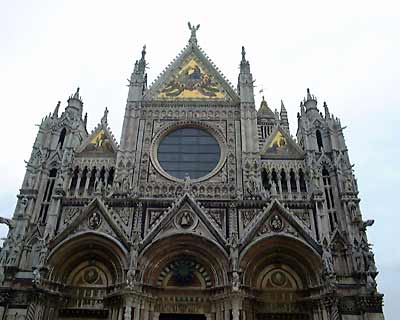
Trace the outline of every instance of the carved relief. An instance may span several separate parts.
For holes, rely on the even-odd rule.
[[[88,220],[88,227],[91,229],[95,230],[99,228],[102,222],[102,220],[101,215],[96,211],[94,211],[89,215]]]

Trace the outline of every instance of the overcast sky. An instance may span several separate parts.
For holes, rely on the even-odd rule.
[[[345,135],[359,185],[363,215],[365,219],[375,219],[375,225],[368,230],[369,239],[373,244],[379,271],[378,286],[385,295],[385,311],[387,319],[395,319],[400,312],[400,252],[396,236],[400,225],[396,205],[400,175],[398,167],[400,156],[399,148],[400,98],[400,9],[396,1],[169,1],[5,1],[0,1],[0,67],[1,119],[0,134],[2,141],[0,164],[0,216],[10,216],[14,210],[17,192],[21,186],[24,172],[24,160],[28,160],[41,118],[53,110],[59,99],[65,108],[67,97],[80,86],[90,130],[98,123],[105,107],[109,108],[109,124],[119,142],[127,92],[126,84],[143,44],[147,45],[148,74],[150,83],[164,69],[186,44],[190,34],[186,23],[201,24],[198,34],[198,43],[232,83],[236,86],[241,46],[245,45],[253,76],[256,80],[257,92],[262,88],[271,108],[279,107],[282,98],[289,113],[291,130],[294,136],[297,128],[296,114],[307,87],[317,96],[320,106],[326,100],[332,114],[341,118],[342,125],[347,127]],[[6,228],[1,225],[0,236],[6,235]]]

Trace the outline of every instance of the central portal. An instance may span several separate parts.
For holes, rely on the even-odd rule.
[[[161,313],[159,316],[159,320],[206,320],[206,316],[203,314],[183,314],[165,313]]]

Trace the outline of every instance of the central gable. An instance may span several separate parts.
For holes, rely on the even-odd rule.
[[[146,93],[144,97],[145,100],[177,101],[202,101],[206,100],[213,101],[239,101],[239,97],[224,77],[215,67],[196,44],[190,43],[169,67],[163,72]]]

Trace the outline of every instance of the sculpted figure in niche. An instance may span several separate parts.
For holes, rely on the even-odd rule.
[[[185,211],[186,212],[183,212],[179,220],[179,225],[184,228],[188,228],[193,225],[193,218],[189,212]]]
[[[192,184],[193,184],[191,179],[189,175],[186,175],[184,183],[184,192],[189,193],[192,191]]]
[[[282,230],[283,224],[282,220],[281,219],[278,215],[274,215],[270,222],[270,225],[273,230],[273,231],[278,232]]]
[[[101,218],[100,214],[95,211],[90,215],[90,216],[88,220],[88,226],[92,229],[96,229],[100,226],[101,222]]]
[[[348,206],[349,212],[353,220],[359,219],[360,215],[358,211],[358,207],[357,204],[353,201],[349,201],[348,204]]]
[[[354,266],[356,270],[354,271],[358,272],[362,272],[366,269],[364,269],[364,265],[363,256],[361,251],[361,247],[358,243],[356,239],[354,241],[353,250]]]
[[[377,271],[376,265],[375,264],[374,255],[370,249],[369,245],[367,244],[363,244],[362,248],[363,252],[363,256],[365,264],[365,271],[369,273],[376,273]]]
[[[228,243],[230,254],[229,258],[230,260],[230,264],[231,270],[235,271],[239,270],[239,242],[237,233],[233,233]]]
[[[345,191],[350,193],[353,192],[353,185],[352,180],[349,176],[345,181]]]
[[[2,266],[6,265],[10,250],[9,244],[9,240],[7,239],[4,240],[3,246],[0,253],[0,265]]]
[[[47,256],[48,251],[48,247],[45,239],[44,238],[40,238],[39,241],[39,248],[40,248],[39,252],[38,267],[43,267],[45,264]]]
[[[239,291],[240,287],[240,276],[238,272],[237,271],[233,271],[232,274],[232,290],[235,291]]]
[[[323,269],[325,274],[330,275],[334,274],[333,259],[331,251],[328,245],[327,241],[324,241],[322,248],[323,252],[322,255]]]
[[[140,234],[136,229],[133,234],[132,239],[130,243],[130,264],[129,269],[127,272],[127,283],[128,287],[133,288],[135,281],[136,272],[138,267],[138,253],[141,237],[140,238]]]
[[[23,217],[27,206],[28,204],[28,199],[24,197],[21,200],[20,198],[19,205],[16,216],[21,217]]]

